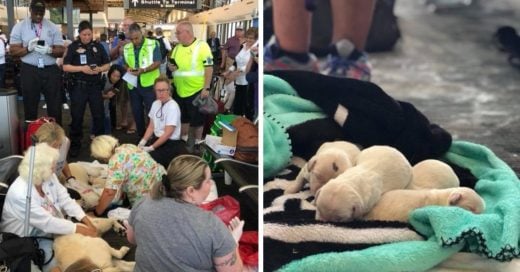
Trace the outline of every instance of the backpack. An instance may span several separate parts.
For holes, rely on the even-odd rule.
[[[164,41],[164,37],[159,37],[161,38],[156,38],[157,42],[158,41],[160,48],[161,59],[164,60],[166,57],[168,53],[168,49],[167,51],[166,46]]]
[[[55,119],[51,117],[41,117],[33,121],[30,121],[27,125],[27,130],[26,128],[24,143],[23,150],[26,150],[31,144],[31,136],[36,133],[40,126],[46,123],[53,122],[55,122]]]
[[[235,153],[234,158],[238,160],[250,163],[258,163],[258,128],[248,119],[244,117],[238,117],[233,120],[231,124],[236,128],[237,132],[237,141]]]
[[[31,261],[41,269],[44,263],[44,252],[39,249],[38,241],[32,237],[20,237],[16,234],[5,232],[0,232],[0,271],[22,272],[31,271]]]

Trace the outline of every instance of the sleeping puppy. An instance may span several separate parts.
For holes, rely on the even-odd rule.
[[[336,177],[355,164],[357,157],[360,152],[359,148],[353,144],[345,141],[336,141],[322,144],[315,155],[302,167],[296,179],[284,190],[284,194],[291,194],[299,192],[304,187],[305,183],[310,183],[310,192],[314,195],[318,189],[331,179]]]
[[[383,193],[392,190],[405,188],[410,182],[412,178],[412,169],[409,163],[406,159],[399,151],[394,148],[386,146],[374,146],[361,151],[357,160],[357,165],[348,169],[342,174],[326,183],[316,194],[315,200],[316,208],[316,220],[345,222],[353,219],[360,218],[370,211],[377,202]]]
[[[452,188],[459,187],[460,185],[459,179],[451,167],[447,164],[441,161],[437,160],[430,159],[422,161],[414,166],[412,170],[413,176],[412,182],[408,185],[407,189],[417,190],[422,189],[437,189]]]
[[[133,271],[135,263],[118,260],[112,260],[112,258],[121,259],[127,254],[130,248],[124,246],[117,250],[109,246],[107,242],[101,238],[97,237],[95,238],[75,233],[73,234],[63,235],[55,238],[53,247],[58,265],[61,269],[61,271],[65,271],[72,264],[83,258],[89,258],[95,265],[100,267],[105,271]],[[114,219],[108,218],[91,218],[91,220],[98,230],[99,236],[113,227],[118,232],[125,228]]]
[[[460,187],[456,188],[438,189],[414,190],[395,190],[385,193],[374,207],[363,219],[374,220],[397,221],[408,222],[410,213],[415,209],[431,205],[446,206],[457,206],[477,214],[483,213],[485,206],[484,200],[472,189],[465,187]]]

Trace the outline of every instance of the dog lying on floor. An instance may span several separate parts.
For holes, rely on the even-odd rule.
[[[128,252],[131,248],[124,246],[117,250],[111,247],[106,241],[99,237],[91,237],[76,233],[60,236],[55,238],[53,247],[58,265],[63,272],[71,265],[84,258],[90,259],[95,265],[103,269],[104,272],[109,271],[120,271],[122,272],[134,270],[135,262],[129,262],[121,260]],[[98,230],[98,236],[112,228],[120,234],[126,229],[114,219],[108,218],[91,218],[91,220]],[[118,260],[113,260],[114,257]]]

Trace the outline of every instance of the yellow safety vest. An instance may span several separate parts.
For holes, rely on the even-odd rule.
[[[125,61],[129,68],[134,69],[138,68],[142,68],[150,66],[153,62],[153,52],[157,44],[155,40],[144,38],[143,43],[139,51],[139,60],[141,64],[137,68],[135,61],[135,55],[134,46],[132,42],[128,43],[124,46],[124,57]],[[160,74],[159,68],[143,73],[139,77],[140,83],[142,87],[148,87],[153,85],[156,78],[158,78]],[[131,84],[127,83],[129,89],[135,88]]]
[[[204,61],[209,58],[212,63],[212,57],[211,50],[207,44],[207,43],[197,39],[189,46],[184,46],[180,44],[175,47],[171,55],[171,59],[175,59],[178,69],[173,74],[173,79],[172,81],[176,88],[177,92],[180,97],[188,97],[201,90],[204,86]]]

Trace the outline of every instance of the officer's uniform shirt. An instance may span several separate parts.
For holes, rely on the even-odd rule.
[[[83,44],[80,40],[76,40],[71,44],[69,46],[65,57],[63,63],[66,64],[77,66],[96,64],[97,66],[101,66],[110,62],[109,58],[107,54],[102,45],[98,43],[93,41],[87,44]],[[79,80],[92,82],[99,81],[101,77],[101,74],[95,75],[88,75],[82,72],[78,72],[74,73],[70,73],[72,78],[75,80]]]
[[[24,47],[27,47],[29,42],[35,38],[39,37],[40,40],[45,40],[45,44],[50,46],[57,45],[64,45],[62,34],[58,27],[44,17],[41,22],[41,25],[33,23],[30,17],[28,17],[15,25],[11,31],[10,40],[10,44],[20,44]],[[22,62],[31,65],[38,66],[40,57],[42,60],[44,65],[56,65],[56,58],[49,54],[41,54],[35,51],[33,51],[20,58]]]

